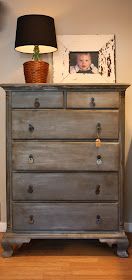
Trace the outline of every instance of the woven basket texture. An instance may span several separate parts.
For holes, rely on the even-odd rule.
[[[45,83],[47,82],[47,78],[48,74],[49,64],[47,62],[41,61],[28,61],[23,64],[24,70],[24,74],[26,83]]]

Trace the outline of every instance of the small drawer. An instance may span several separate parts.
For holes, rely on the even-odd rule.
[[[117,92],[67,92],[67,107],[70,108],[93,108],[91,109],[98,108],[119,108],[119,93]]]
[[[98,172],[92,173],[82,173],[77,173],[13,173],[12,176],[13,196],[13,200],[23,201],[25,200],[29,201],[40,200],[54,200],[59,201],[70,200],[84,200],[82,201],[91,200],[102,200],[107,201],[114,200],[118,200],[118,173],[110,173],[106,172],[96,173]]]
[[[44,91],[42,92],[12,92],[12,108],[32,108],[36,109],[43,108],[63,108],[63,92],[55,91],[56,92],[48,91]]]
[[[19,170],[54,171],[61,170],[72,171],[118,171],[119,165],[119,143],[103,142],[100,148],[96,148],[95,142],[79,142],[47,141],[43,141],[39,142],[35,141],[31,141],[25,142],[17,141],[13,143],[12,161],[13,165],[12,163],[13,170]]]
[[[17,231],[29,231],[27,230],[33,231],[37,230],[37,231],[41,230],[45,231],[52,230],[61,230],[59,231],[68,230],[77,231],[95,230],[99,231],[103,230],[107,230],[114,231],[118,230],[118,204],[116,203],[106,204],[108,203],[42,203],[14,203],[13,206],[13,229]]]
[[[51,109],[53,110],[46,109],[48,110],[13,110],[12,115],[12,135],[13,139],[95,139],[99,137],[102,139],[118,139],[119,114],[118,110],[65,110],[59,110]]]

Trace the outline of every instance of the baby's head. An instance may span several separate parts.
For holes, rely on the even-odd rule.
[[[78,53],[77,56],[77,64],[80,70],[85,71],[88,69],[89,69],[89,68],[91,64],[91,57],[90,53]]]

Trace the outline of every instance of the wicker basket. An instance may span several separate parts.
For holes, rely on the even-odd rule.
[[[47,62],[41,61],[28,61],[23,64],[24,70],[25,79],[26,83],[45,83],[47,82],[47,78],[48,74],[49,64]]]

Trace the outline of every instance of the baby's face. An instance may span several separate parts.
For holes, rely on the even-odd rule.
[[[91,56],[88,54],[78,54],[77,57],[77,63],[79,67],[82,71],[86,71],[90,66],[91,64]]]

